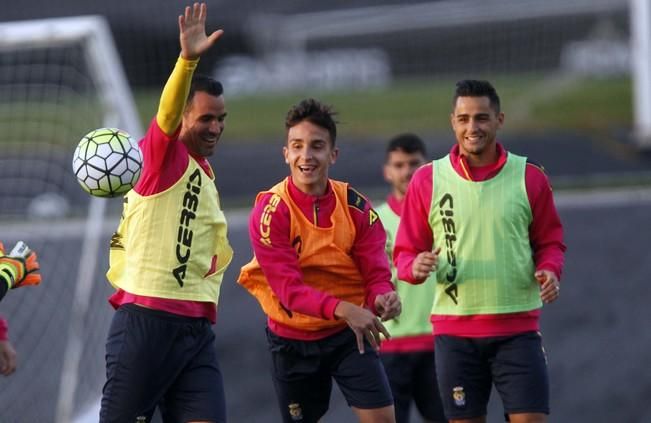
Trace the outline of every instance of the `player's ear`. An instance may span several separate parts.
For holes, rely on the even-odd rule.
[[[286,164],[289,164],[288,153],[288,149],[285,145],[283,148],[283,152],[284,160]]]
[[[335,164],[339,151],[337,147],[333,148],[331,152],[330,163],[331,165]]]
[[[386,182],[391,183],[391,178],[389,174],[389,169],[388,164],[385,163],[383,167],[383,175]]]

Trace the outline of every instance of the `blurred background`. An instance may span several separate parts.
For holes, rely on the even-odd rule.
[[[245,223],[255,194],[288,174],[280,153],[284,140],[284,115],[290,106],[308,95],[332,104],[339,113],[339,158],[330,175],[348,181],[379,204],[388,192],[382,177],[385,143],[398,132],[413,132],[426,139],[431,159],[444,155],[455,142],[448,124],[455,81],[466,78],[489,79],[497,89],[507,118],[499,139],[507,148],[544,165],[554,188],[568,247],[561,300],[543,310],[542,329],[550,366],[553,422],[651,421],[649,355],[651,332],[645,328],[651,294],[646,287],[650,276],[651,146],[651,6],[647,0],[546,0],[370,1],[208,0],[208,28],[226,30],[216,47],[201,59],[198,72],[215,76],[224,83],[228,114],[227,127],[212,160],[236,255],[223,282],[216,333],[231,422],[278,422],[264,334],[265,320],[254,299],[234,282],[241,266],[251,258]],[[19,355],[19,369],[12,376],[0,379],[0,422],[95,422],[104,376],[104,341],[113,311],[105,300],[112,291],[105,279],[109,238],[118,223],[121,200],[94,200],[80,189],[71,170],[72,153],[83,134],[102,126],[121,127],[138,140],[154,115],[160,91],[179,53],[177,18],[188,1],[121,1],[78,0],[14,2],[0,0],[0,238],[9,247],[22,238],[40,254],[44,285],[10,292],[0,305],[0,314],[9,321],[11,340]],[[353,422],[353,416],[336,388],[325,422]],[[503,421],[500,402],[493,394],[488,422]]]

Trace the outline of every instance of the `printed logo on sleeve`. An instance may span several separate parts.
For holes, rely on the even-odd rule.
[[[371,209],[369,211],[369,226],[371,226],[378,221],[379,217],[375,210]]]
[[[273,214],[276,210],[281,199],[279,195],[275,194],[269,199],[268,204],[264,208],[261,216],[259,225],[260,239],[261,243],[267,246],[271,246],[270,231],[270,227]]]

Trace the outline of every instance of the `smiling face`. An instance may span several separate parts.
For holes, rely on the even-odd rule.
[[[470,165],[479,166],[491,164],[497,159],[496,140],[497,131],[501,128],[504,120],[504,114],[492,108],[488,96],[477,97],[462,96],[457,98],[451,118],[451,122],[461,154],[466,157]]]
[[[388,153],[386,162],[384,166],[384,178],[392,187],[392,193],[397,199],[401,200],[406,193],[408,185],[414,173],[421,165],[425,163],[425,158],[422,153],[418,152],[408,153],[402,150],[395,150]]]
[[[226,114],[224,96],[214,96],[205,92],[197,91],[183,114],[182,129],[179,137],[187,147],[189,151],[195,155],[206,157],[213,154],[220,137],[224,130]]]
[[[283,149],[285,161],[289,166],[293,183],[300,191],[312,195],[323,195],[326,191],[328,180],[328,172],[330,165],[334,164],[339,151],[334,147],[328,130],[305,120],[304,120],[288,129],[287,144]]]

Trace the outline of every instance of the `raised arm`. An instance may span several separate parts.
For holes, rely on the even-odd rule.
[[[166,135],[173,135],[180,125],[193,74],[201,55],[211,48],[222,35],[224,30],[216,30],[208,36],[205,29],[205,24],[207,12],[207,7],[205,3],[195,3],[192,7],[187,6],[183,15],[178,16],[180,46],[181,50],[180,56],[163,90],[156,118],[158,125]]]

